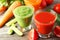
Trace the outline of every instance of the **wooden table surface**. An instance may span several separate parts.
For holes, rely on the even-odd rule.
[[[26,34],[22,37],[19,37],[19,36],[15,34],[13,35],[8,35],[7,32],[9,28],[10,27],[5,26],[2,28],[0,28],[0,40],[28,40],[27,35],[27,33],[24,33]],[[51,38],[45,39],[40,38],[37,40],[60,40],[60,38],[57,37],[53,35],[52,34]],[[53,8],[54,4],[59,3],[60,3],[60,0],[54,0],[54,3],[46,8],[45,9],[49,8]],[[2,17],[2,16],[1,14],[0,17],[0,21]],[[33,24],[32,22],[32,26],[36,26]]]

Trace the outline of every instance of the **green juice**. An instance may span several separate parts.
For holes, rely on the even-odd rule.
[[[21,7],[17,7],[13,12],[16,19],[16,20],[20,26],[20,27],[24,28],[29,26],[31,22],[33,16],[34,10],[34,8],[30,6],[19,6]]]

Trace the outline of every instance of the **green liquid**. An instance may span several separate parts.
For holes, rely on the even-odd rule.
[[[34,8],[29,6],[19,6],[21,7],[17,7],[13,12],[16,19],[19,25],[24,28],[25,27],[29,26],[29,25],[31,22],[34,11]]]

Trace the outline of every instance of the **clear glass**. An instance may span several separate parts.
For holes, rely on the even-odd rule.
[[[39,34],[40,37],[43,38],[49,38],[51,34],[51,32],[52,30],[57,17],[57,14],[52,10],[51,11],[52,15],[55,15],[56,17],[55,18],[52,22],[46,23],[42,23],[36,20],[35,17],[37,14],[35,14],[34,18],[35,24],[37,28],[37,30]],[[38,11],[37,13],[39,13]]]
[[[20,26],[20,30],[23,32],[27,31],[29,29],[30,30],[31,29],[31,25],[32,19],[34,12],[34,8],[29,6],[21,6],[17,8],[17,10],[13,11],[14,15],[16,19],[16,20]],[[20,11],[17,11],[18,9]],[[29,8],[29,9],[28,10],[28,8]],[[23,16],[22,17],[22,15],[23,15]]]

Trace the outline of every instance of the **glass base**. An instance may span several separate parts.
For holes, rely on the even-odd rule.
[[[28,31],[33,28],[32,27],[30,24],[29,26],[25,28],[21,28],[21,31],[24,32]]]
[[[52,33],[46,34],[40,34],[39,32],[39,37],[44,38],[50,38],[50,34]]]

